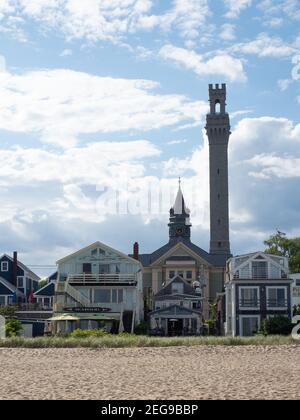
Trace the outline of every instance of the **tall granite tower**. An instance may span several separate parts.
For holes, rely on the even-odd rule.
[[[206,129],[209,142],[210,168],[210,254],[217,254],[230,255],[229,228],[229,205],[228,182],[228,146],[230,134],[230,122],[228,113],[226,111],[226,85],[215,85],[209,84],[210,113],[207,116],[207,120]]]

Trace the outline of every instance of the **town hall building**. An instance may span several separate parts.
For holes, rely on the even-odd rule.
[[[229,116],[226,110],[226,84],[220,85],[209,85],[210,111],[207,118],[206,130],[209,142],[210,166],[210,248],[208,253],[191,241],[191,230],[190,211],[186,205],[180,185],[174,205],[170,210],[169,226],[169,241],[160,248],[149,254],[139,253],[139,245],[135,244],[133,257],[141,262],[143,269],[144,308],[149,312],[150,318],[175,320],[188,319],[186,323],[180,321],[180,325],[194,326],[198,332],[201,324],[197,320],[196,311],[204,319],[209,319],[209,303],[214,302],[217,294],[223,292],[227,259],[231,256],[229,237],[228,171],[228,147],[230,132],[230,125]],[[168,285],[178,278],[182,280],[183,285],[179,286],[177,280],[174,294],[177,298],[172,300],[172,288]],[[167,287],[168,293],[161,292]],[[185,306],[184,302],[191,302]],[[166,295],[165,302],[162,296]],[[169,310],[170,305],[174,310]]]

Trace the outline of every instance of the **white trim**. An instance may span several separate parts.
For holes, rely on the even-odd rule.
[[[257,318],[258,320],[258,329],[260,328],[261,320],[261,315],[240,315],[239,318],[239,336],[245,336],[241,333],[243,333],[243,327],[242,329],[243,324],[242,323],[243,319],[250,318]]]
[[[1,261],[1,272],[8,272],[9,270],[9,262],[7,261]],[[4,269],[4,265],[6,265],[6,269]]]
[[[248,310],[255,310],[260,311],[260,287],[258,286],[248,286],[244,285],[246,286],[239,286],[239,306],[238,304],[239,310],[247,311]],[[242,307],[240,304],[240,303],[242,299],[242,293],[241,293],[243,289],[255,289],[258,291],[257,296],[258,301],[258,305],[254,307]]]
[[[57,261],[56,264],[58,265],[67,261],[73,258],[82,253],[87,251],[98,247],[103,248],[108,251],[116,254],[141,267],[142,267],[141,263],[137,260],[123,253],[122,252],[108,246],[108,245],[104,244],[99,241],[96,242],[85,247]]]

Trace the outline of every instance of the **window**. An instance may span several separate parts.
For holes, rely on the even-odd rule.
[[[0,307],[2,305],[6,305],[6,297],[4,296],[0,296]]]
[[[116,264],[115,270],[116,274],[119,274],[121,272],[121,268],[120,264]]]
[[[101,249],[99,249],[99,254],[101,255],[105,255],[105,250]]]
[[[111,290],[109,289],[96,289],[94,292],[94,303],[110,303],[111,301]]]
[[[83,273],[87,274],[91,274],[92,270],[91,263],[83,263]]]
[[[268,287],[267,290],[267,305],[270,309],[270,307],[275,308],[285,307],[287,306],[287,302],[286,293],[287,291],[285,287],[280,287],[282,288],[276,287]]]
[[[259,306],[259,288],[257,287],[241,287],[240,290],[240,309],[258,308]]]
[[[240,320],[240,335],[243,336],[253,336],[257,331],[259,327],[260,322],[260,318],[258,316],[250,317],[242,316]]]
[[[98,252],[97,247],[95,250],[94,248],[91,252],[91,256],[93,256],[93,257],[97,256]]]
[[[8,272],[9,268],[8,262],[7,261],[3,261],[2,263],[1,261],[1,271],[4,272]]]
[[[172,285],[172,293],[175,294],[183,294],[183,287],[184,287],[183,283],[175,282],[173,282]]]
[[[175,271],[169,271],[169,279],[171,279],[175,277]]]
[[[123,301],[123,290],[121,289],[113,289],[112,292],[112,303],[122,303]]]
[[[193,275],[192,271],[187,271],[186,274],[186,278],[188,279],[192,279]]]
[[[109,274],[110,270],[109,264],[100,264],[99,267],[99,273],[102,274]]]
[[[182,277],[183,279],[184,277],[184,272],[182,271],[178,271],[178,276]]]
[[[19,288],[23,288],[24,286],[24,278],[20,276],[18,276],[17,279],[17,287]]]
[[[255,279],[263,279],[268,278],[267,262],[265,261],[253,261],[252,264],[252,278]]]
[[[296,279],[295,282],[296,286],[300,286],[300,279]]]

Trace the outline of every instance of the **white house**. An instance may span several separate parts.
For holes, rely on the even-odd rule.
[[[96,242],[58,261],[58,274],[56,283],[54,305],[54,316],[52,320],[53,332],[69,332],[77,328],[85,329],[104,328],[109,331],[114,332],[122,331],[133,332],[134,326],[142,322],[144,313],[143,308],[142,268],[140,262],[100,242]]]

